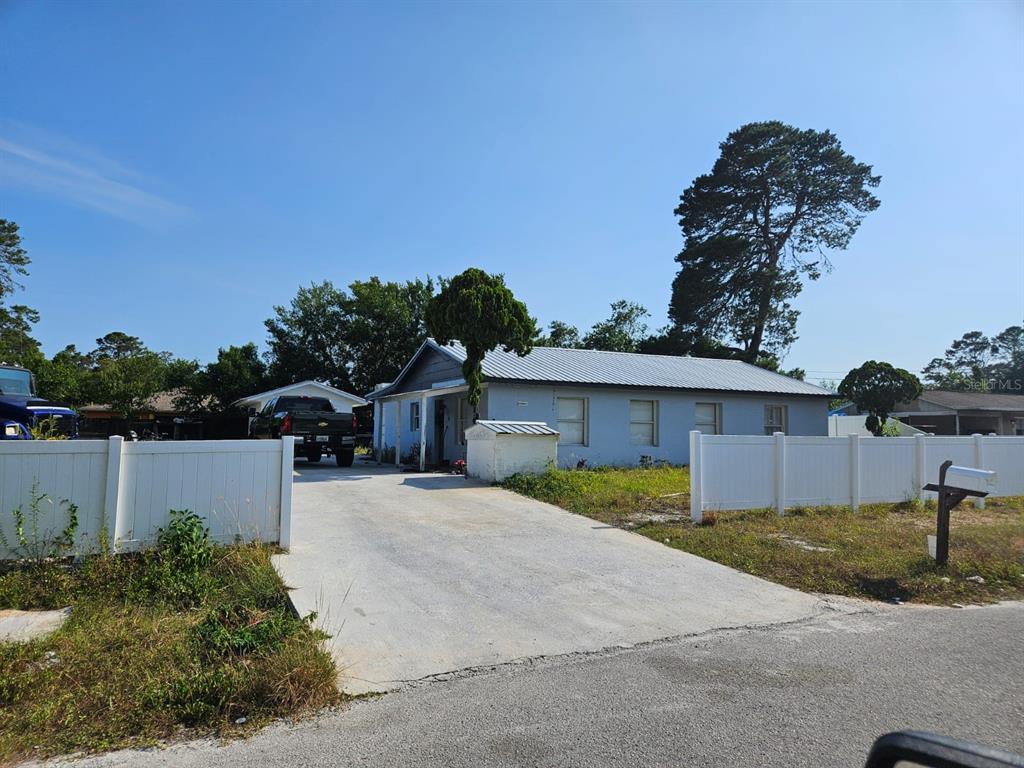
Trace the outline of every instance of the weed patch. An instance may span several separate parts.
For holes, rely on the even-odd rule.
[[[68,561],[25,561],[0,573],[0,608],[38,609],[73,606],[68,622],[52,636],[24,644],[0,643],[0,763],[27,756],[39,757],[153,744],[189,733],[232,733],[257,726],[273,718],[298,714],[337,702],[336,668],[321,644],[323,635],[291,611],[285,590],[270,561],[271,549],[261,546],[220,547],[211,543],[200,520],[186,511],[174,514],[155,551],[131,555],[98,554],[72,566]]]

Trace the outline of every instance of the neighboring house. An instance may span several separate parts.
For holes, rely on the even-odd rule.
[[[544,422],[559,432],[558,461],[561,466],[575,466],[582,460],[593,465],[636,465],[645,457],[681,464],[689,462],[689,430],[698,429],[706,433],[763,435],[781,431],[791,435],[827,435],[828,403],[835,396],[827,390],[738,361],[538,347],[524,357],[498,349],[486,354],[483,364],[484,388],[477,415],[481,419]],[[462,345],[442,346],[430,339],[424,343],[394,381],[366,395],[374,404],[374,444],[379,456],[391,453],[417,463],[422,453],[424,463],[441,464],[465,458],[465,429],[473,423],[461,367],[466,355]]]
[[[143,439],[202,439],[206,436],[202,419],[179,408],[175,402],[183,393],[179,390],[170,390],[158,393],[149,398],[130,421],[125,420],[124,416],[106,404],[88,404],[77,409],[81,418],[80,433],[83,437],[105,437],[117,434],[127,435],[130,430]]]
[[[937,435],[968,435],[973,434],[1024,435],[1024,395],[995,394],[982,392],[964,392],[935,390],[924,392],[916,399],[907,403],[897,404],[891,415],[903,422],[929,433]]]
[[[258,413],[271,400],[279,396],[299,396],[324,397],[330,400],[335,410],[340,413],[351,413],[354,407],[366,405],[367,401],[361,397],[322,383],[311,380],[306,380],[249,396],[236,401],[233,405],[254,409]]]

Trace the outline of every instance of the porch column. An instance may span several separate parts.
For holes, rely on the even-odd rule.
[[[383,438],[383,407],[380,400],[375,400],[373,404],[374,408],[374,423],[375,441],[376,457],[378,466],[382,464]]]
[[[395,400],[395,410],[396,414],[395,421],[395,466],[399,468],[401,461],[401,399],[399,398]]]
[[[420,397],[419,412],[420,416],[419,433],[419,469],[422,473],[425,469],[426,429],[426,414],[427,416],[426,406],[427,398],[425,394]]]

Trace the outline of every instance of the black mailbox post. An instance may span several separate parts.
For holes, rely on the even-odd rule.
[[[948,561],[950,511],[961,501],[968,496],[984,498],[988,492],[947,485],[946,480],[947,471],[953,466],[952,460],[946,460],[940,467],[938,484],[930,483],[924,486],[924,490],[937,492],[938,496],[937,530],[936,539],[936,553],[935,557],[937,564],[945,566]],[[995,478],[995,473],[982,470],[956,467],[955,471],[975,477],[984,477],[990,480]]]

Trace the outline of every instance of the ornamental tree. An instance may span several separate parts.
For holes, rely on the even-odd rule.
[[[860,410],[868,413],[865,423],[866,428],[875,436],[882,436],[889,414],[898,402],[911,401],[922,393],[922,386],[918,378],[905,369],[897,368],[886,362],[867,361],[859,367],[850,371],[839,385],[838,393],[853,402]]]
[[[524,356],[531,351],[538,333],[536,322],[529,314],[526,305],[517,299],[505,284],[503,275],[491,275],[477,268],[471,268],[443,283],[441,291],[427,306],[426,321],[428,330],[438,343],[446,345],[458,340],[466,348],[466,359],[461,368],[468,387],[467,399],[475,412],[480,400],[482,389],[482,363],[486,353],[500,346],[506,351]]]

